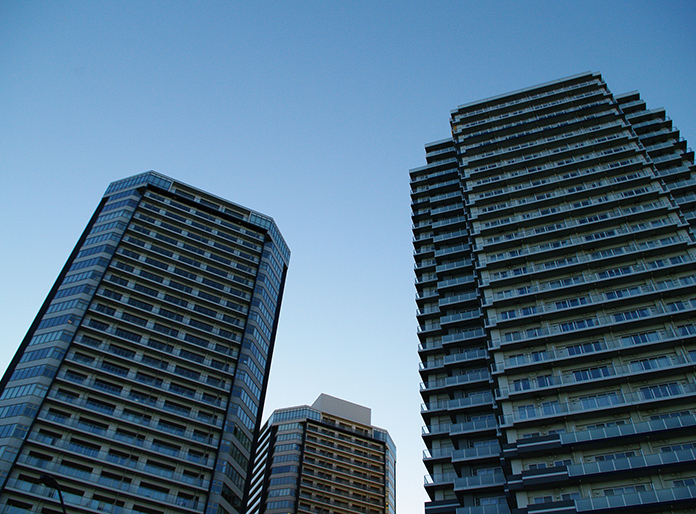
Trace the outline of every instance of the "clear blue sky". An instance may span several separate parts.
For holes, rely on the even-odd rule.
[[[585,71],[600,71],[615,94],[638,89],[650,108],[663,106],[692,145],[696,140],[695,2],[691,1],[551,1],[311,2],[293,1],[147,2],[6,0],[0,3],[0,176],[1,187],[0,317],[3,327],[0,366],[4,370],[110,181],[152,169],[274,217],[292,250],[266,410],[312,402],[322,392],[373,408],[373,423],[389,430],[398,447],[398,514],[423,512],[423,476],[419,384],[407,169],[424,165],[423,143],[449,136],[449,111],[458,105]]]

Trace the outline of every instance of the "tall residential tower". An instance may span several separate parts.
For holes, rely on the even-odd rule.
[[[242,512],[263,405],[289,255],[287,245],[270,218],[151,171],[110,184],[2,380],[0,400],[0,506],[6,514],[61,513],[56,491],[40,479],[46,473],[58,482],[69,511],[154,514],[203,512],[210,514]]]
[[[387,431],[371,426],[371,409],[323,394],[311,405],[276,410],[264,426],[259,441],[259,450],[256,457],[251,489],[248,514],[331,513],[395,514],[395,479],[396,449]]]
[[[410,171],[423,405],[427,502],[426,514],[622,512],[693,512],[696,505],[696,247],[693,229],[696,219],[696,199],[693,154],[662,109],[647,109],[637,92],[614,97],[598,73],[587,73],[461,106],[451,113],[452,137],[426,145],[427,165]]]

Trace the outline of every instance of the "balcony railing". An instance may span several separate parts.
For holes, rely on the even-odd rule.
[[[490,392],[486,394],[478,394],[467,397],[450,400],[425,403],[421,405],[421,413],[425,413],[440,410],[453,410],[471,407],[476,407],[484,405],[492,405],[493,401],[493,396]]]
[[[487,382],[491,376],[489,370],[476,370],[476,371],[441,379],[434,380],[421,383],[421,391],[428,389],[432,389],[457,386],[458,385],[483,381]]]
[[[667,507],[673,506],[678,509],[679,502],[687,502],[694,503],[696,496],[696,486],[685,486],[664,489],[631,493],[621,495],[594,497],[575,500],[575,504],[577,512],[605,512],[609,513],[614,511],[613,509],[624,507],[634,507],[661,504]],[[656,510],[661,510],[657,506]]]
[[[638,455],[631,457],[610,460],[590,462],[585,462],[578,464],[572,464],[567,466],[568,476],[572,478],[575,477],[582,477],[606,473],[626,472],[630,470],[634,470],[648,468],[663,468],[670,465],[689,464],[692,469],[696,459],[696,449],[691,448],[672,452],[667,452],[644,455]]]
[[[505,484],[505,476],[501,473],[496,473],[496,474],[476,476],[469,476],[455,479],[454,487],[455,491],[459,490],[482,489],[484,488],[501,486]]]

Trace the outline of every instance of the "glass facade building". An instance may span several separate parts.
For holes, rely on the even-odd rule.
[[[41,477],[46,473],[57,481],[69,512],[204,513],[243,513],[254,446],[259,427],[288,261],[290,253],[273,219],[151,171],[111,183],[45,301],[2,380],[0,399],[0,508],[2,513],[61,513],[59,496]]]
[[[312,405],[276,410],[265,424],[260,437],[259,450],[256,456],[249,503],[248,514],[334,513],[395,514],[395,477],[396,449],[387,431],[370,425],[371,413],[370,409],[323,394]]]
[[[694,155],[662,109],[648,109],[637,92],[614,96],[598,73],[587,73],[457,107],[451,114],[452,137],[426,145],[426,165],[410,171],[422,404],[427,493],[426,514],[453,513],[459,514],[615,512],[693,512],[696,507],[696,250],[694,234],[696,207]]]

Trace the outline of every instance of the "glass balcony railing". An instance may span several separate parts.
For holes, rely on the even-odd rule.
[[[476,476],[469,476],[455,479],[454,487],[455,491],[469,490],[474,489],[479,490],[484,488],[501,486],[505,484],[505,477],[503,473],[495,473],[495,474]]]
[[[671,488],[631,493],[620,495],[594,497],[575,500],[575,507],[578,513],[585,512],[611,512],[615,509],[630,507],[643,507],[654,505],[657,510],[663,510],[656,505],[660,504],[667,508],[674,506],[678,508],[679,502],[690,502],[691,506],[696,500],[696,486],[684,486]]]
[[[493,396],[490,392],[486,394],[479,394],[457,399],[426,403],[421,405],[421,413],[427,413],[435,411],[464,409],[470,407],[476,407],[493,404]]]
[[[667,466],[682,464],[693,466],[696,461],[696,449],[691,448],[672,452],[667,452],[629,457],[619,459],[572,464],[567,466],[568,476],[572,478],[588,476],[606,473],[626,472],[648,468],[663,468]]]
[[[450,387],[454,387],[458,385],[480,382],[488,382],[491,376],[489,370],[478,370],[476,371],[441,379],[434,380],[421,383],[421,391],[440,388]]]

